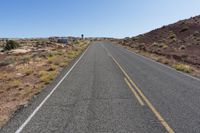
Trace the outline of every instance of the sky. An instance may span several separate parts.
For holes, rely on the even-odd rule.
[[[4,37],[15,38],[43,37],[56,36],[79,36],[83,34],[87,37],[114,37],[119,38],[137,36],[135,35],[141,34],[168,24],[173,23],[181,19],[189,18],[193,16],[200,15],[200,0],[0,0],[0,38]]]

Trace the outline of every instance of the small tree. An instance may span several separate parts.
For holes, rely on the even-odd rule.
[[[84,35],[82,33],[81,38],[84,39]]]
[[[5,47],[4,45],[4,50],[8,50],[15,49],[18,47],[19,47],[19,43],[13,40],[9,40],[8,42],[7,40]]]

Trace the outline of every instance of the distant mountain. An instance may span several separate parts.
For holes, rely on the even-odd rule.
[[[200,16],[196,16],[189,19],[179,21],[176,23],[168,25],[141,35],[134,37],[130,38],[126,38],[121,41],[122,44],[125,45],[138,49],[157,54],[166,56],[170,58],[173,58],[177,60],[181,61],[200,67]]]

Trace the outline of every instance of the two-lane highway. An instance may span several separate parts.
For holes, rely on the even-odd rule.
[[[12,133],[16,132],[21,133],[47,133],[52,132],[79,133],[100,133],[104,132],[111,133],[160,133],[164,132],[196,133],[200,133],[200,80],[188,76],[135,54],[127,50],[120,46],[104,42],[97,42],[90,45],[83,55],[73,64],[67,69],[43,92],[26,108],[19,110],[17,114],[2,128],[0,132],[5,133]]]

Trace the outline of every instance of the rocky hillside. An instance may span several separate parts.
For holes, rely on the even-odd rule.
[[[152,31],[132,38],[127,38],[123,39],[120,43],[126,46],[129,46],[133,48],[156,54],[165,56],[168,58],[174,59],[181,62],[187,63],[193,65],[197,67],[200,67],[200,16],[196,16],[189,19],[179,21],[176,23],[161,27],[161,28]]]

